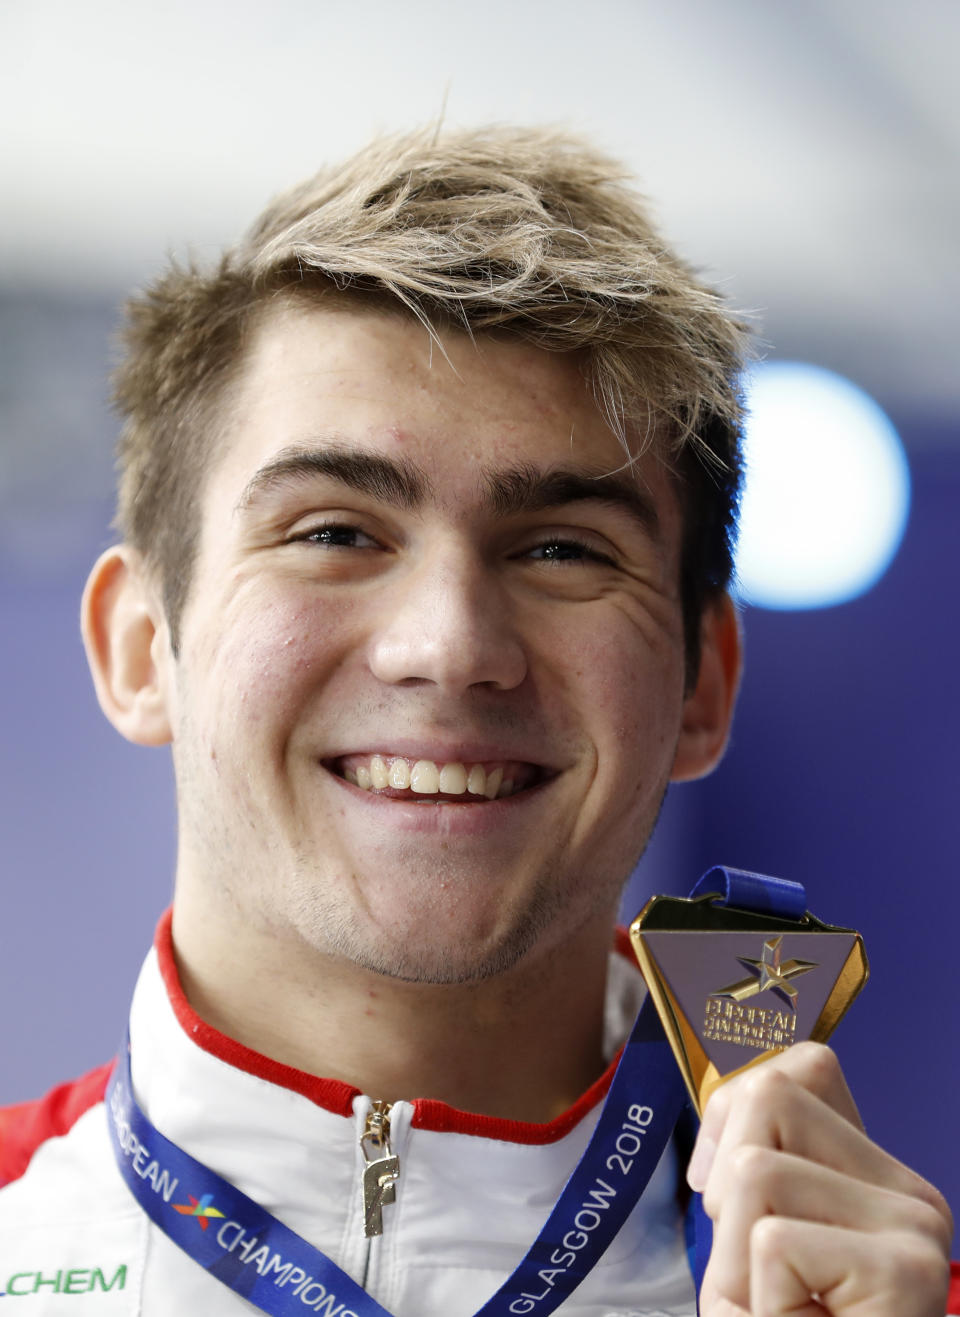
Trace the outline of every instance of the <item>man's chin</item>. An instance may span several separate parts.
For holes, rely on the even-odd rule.
[[[516,938],[479,953],[475,950],[466,953],[462,947],[439,947],[433,945],[418,952],[407,946],[395,948],[356,949],[345,952],[356,967],[394,981],[427,985],[448,986],[472,983],[506,974],[521,962],[535,942],[535,937]]]
[[[414,984],[453,985],[478,982],[508,973],[520,964],[540,942],[555,913],[549,899],[534,900],[524,914],[512,920],[508,926],[490,932],[455,924],[445,937],[434,922],[420,927],[371,927],[357,919],[304,918],[304,910],[295,921],[300,937],[322,954],[386,979]]]

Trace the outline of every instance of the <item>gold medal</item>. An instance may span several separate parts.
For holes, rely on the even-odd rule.
[[[654,896],[629,928],[632,945],[698,1114],[718,1084],[801,1040],[826,1041],[866,981],[869,972],[862,939],[855,930],[826,925],[807,912],[798,920],[715,903],[721,893],[709,893],[692,899]]]

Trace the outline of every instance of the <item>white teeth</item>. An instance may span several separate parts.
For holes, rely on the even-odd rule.
[[[443,765],[439,773],[439,790],[446,793],[455,794],[463,794],[467,788],[467,775],[465,767],[461,764],[456,762]]]
[[[342,774],[346,780],[364,790],[383,790],[388,787],[398,790],[410,790],[422,796],[442,793],[448,796],[459,796],[465,793],[490,800],[507,797],[515,791],[514,778],[504,779],[503,767],[495,767],[488,772],[482,764],[473,764],[469,769],[461,762],[452,762],[439,765],[434,761],[422,759],[412,764],[405,758],[387,758],[381,755],[372,755],[368,765],[357,762],[354,768],[345,767]]]
[[[439,774],[435,763],[431,761],[421,760],[416,762],[410,774],[410,786],[412,790],[422,794],[436,794],[439,788]]]

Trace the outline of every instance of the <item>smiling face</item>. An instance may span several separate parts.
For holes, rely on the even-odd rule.
[[[176,765],[181,832],[177,893],[201,890],[244,922],[358,965],[407,979],[453,982],[499,972],[531,952],[587,936],[613,919],[621,886],[650,835],[669,776],[703,771],[720,751],[729,707],[703,715],[702,682],[717,684],[717,649],[708,630],[699,691],[685,693],[682,611],[678,592],[681,519],[670,481],[652,454],[624,470],[624,452],[602,419],[574,361],[512,340],[445,334],[442,355],[414,320],[382,313],[301,306],[271,313],[262,323],[230,406],[231,423],[204,490],[201,540],[176,658],[154,645]]]

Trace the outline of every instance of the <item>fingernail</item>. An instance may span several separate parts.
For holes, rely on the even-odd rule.
[[[716,1153],[716,1143],[701,1132],[695,1144],[687,1169],[687,1181],[691,1189],[695,1192],[702,1192],[705,1187]]]

